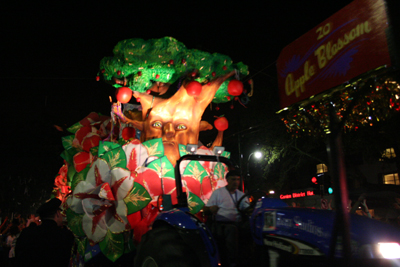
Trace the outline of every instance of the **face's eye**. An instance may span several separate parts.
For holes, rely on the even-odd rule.
[[[153,123],[152,126],[153,127],[158,128],[162,128],[162,123],[159,121],[157,121]]]
[[[187,126],[183,124],[179,124],[176,128],[176,130],[186,130],[187,128]]]

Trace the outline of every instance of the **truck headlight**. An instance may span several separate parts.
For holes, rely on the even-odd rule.
[[[377,248],[379,253],[381,254],[383,258],[390,259],[400,258],[400,246],[398,243],[394,243],[379,243],[378,244]]]

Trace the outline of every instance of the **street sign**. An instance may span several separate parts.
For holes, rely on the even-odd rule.
[[[354,0],[354,1],[308,32],[284,48],[279,56],[277,63],[280,103],[281,109],[344,83],[362,74],[382,66],[390,66],[391,62],[387,39],[388,20],[387,19],[384,0]]]

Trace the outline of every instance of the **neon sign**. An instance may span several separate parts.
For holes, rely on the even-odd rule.
[[[314,191],[306,190],[308,191],[302,192],[295,192],[291,194],[282,194],[280,195],[280,199],[287,199],[303,197],[314,196]]]

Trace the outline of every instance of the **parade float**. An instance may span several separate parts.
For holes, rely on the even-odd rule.
[[[111,107],[110,116],[93,112],[67,129],[71,134],[62,138],[64,150],[61,155],[65,162],[55,179],[53,195],[62,200],[69,227],[74,234],[78,245],[77,253],[87,261],[98,253],[102,253],[110,260],[114,262],[124,254],[133,251],[159,212],[163,198],[171,198],[172,205],[176,204],[176,191],[174,167],[177,161],[185,154],[214,155],[213,149],[222,146],[223,133],[228,127],[228,121],[224,116],[213,121],[218,133],[210,148],[199,143],[199,132],[212,129],[210,122],[202,121],[202,115],[209,105],[229,102],[242,104],[248,98],[241,81],[248,73],[247,66],[241,63],[234,64],[228,56],[216,53],[212,54],[194,49],[189,49],[183,44],[171,37],[150,40],[132,39],[121,41],[115,46],[112,57],[102,58],[96,80],[108,83],[115,93],[116,101],[110,97]],[[182,189],[186,193],[189,210],[193,214],[198,214],[214,190],[226,184],[224,177],[229,168],[221,162],[197,161],[186,161],[179,165],[182,181]],[[229,152],[225,151],[220,155],[229,158]]]

